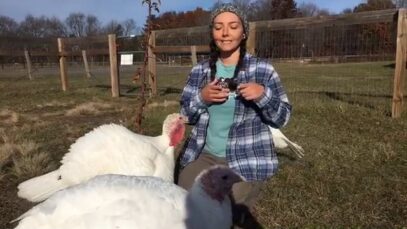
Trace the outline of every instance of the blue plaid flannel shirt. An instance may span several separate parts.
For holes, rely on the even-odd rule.
[[[258,101],[247,101],[238,96],[236,99],[236,105],[233,124],[230,129],[226,150],[226,159],[228,166],[241,175],[248,181],[260,180],[264,180],[277,172],[278,164],[278,159],[273,145],[271,133],[267,125],[279,128],[283,126],[288,122],[291,112],[291,107],[286,94],[281,84],[279,76],[272,66],[265,60],[246,54],[243,63],[244,69],[239,72],[236,80],[240,83],[255,82],[265,86],[265,91],[262,96]],[[181,113],[187,117],[190,124],[194,125],[187,143],[185,150],[181,156],[180,161],[181,167],[185,167],[189,163],[196,160],[204,147],[208,123],[210,117],[207,110],[208,105],[203,100],[200,93],[201,89],[210,81],[210,71],[209,61],[206,60],[193,67],[183,91],[181,98]]]

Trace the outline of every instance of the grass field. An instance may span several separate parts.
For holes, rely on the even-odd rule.
[[[407,105],[403,106],[404,113],[400,119],[390,119],[393,69],[390,63],[377,63],[331,64],[318,65],[289,63],[275,65],[293,105],[293,114],[289,123],[283,130],[287,137],[303,146],[306,156],[299,160],[289,151],[279,152],[280,168],[278,174],[268,181],[256,206],[256,212],[259,222],[266,228],[402,228],[407,226]],[[14,228],[8,223],[33,205],[16,197],[16,187],[19,182],[57,168],[62,157],[76,139],[97,126],[106,123],[120,123],[134,130],[134,121],[138,100],[139,86],[131,82],[132,68],[125,68],[121,74],[121,92],[123,96],[119,98],[110,98],[108,69],[94,68],[92,78],[86,79],[80,68],[69,73],[69,90],[62,93],[57,69],[41,69],[34,73],[34,80],[28,80],[23,69],[0,69],[0,228]],[[161,123],[166,114],[179,111],[177,103],[190,67],[172,67],[158,69],[159,96],[150,99],[143,125],[145,134],[158,135],[161,130]]]

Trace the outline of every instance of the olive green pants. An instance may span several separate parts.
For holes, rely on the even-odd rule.
[[[233,215],[235,225],[244,224],[247,217],[252,217],[250,210],[254,205],[259,194],[263,183],[264,182],[258,181],[250,182],[240,182],[235,184],[232,189]],[[191,188],[193,184],[195,179],[200,172],[214,165],[227,165],[225,158],[220,158],[205,152],[202,152],[198,159],[190,163],[184,168],[180,172],[178,179],[178,185],[182,187],[187,190]],[[250,228],[257,228],[255,227],[247,227]],[[237,228],[242,228],[240,227],[234,227]]]

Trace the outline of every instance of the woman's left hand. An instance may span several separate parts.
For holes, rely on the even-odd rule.
[[[260,98],[264,92],[264,86],[256,83],[243,83],[239,85],[237,89],[240,96],[247,100],[256,100]]]

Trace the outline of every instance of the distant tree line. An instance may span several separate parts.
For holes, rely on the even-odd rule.
[[[96,16],[92,15],[86,15],[82,13],[72,13],[63,21],[55,17],[48,18],[44,16],[36,17],[28,14],[22,22],[18,23],[13,19],[9,17],[0,15],[0,36],[5,37],[41,38],[70,37],[81,37],[94,36],[104,34],[115,34],[119,36],[127,36],[139,33],[140,29],[136,24],[136,22],[132,19],[128,19],[122,22],[112,20],[103,26]]]
[[[37,62],[49,62],[49,53],[56,53],[56,37],[85,37],[109,34],[115,34],[124,38],[117,40],[119,51],[140,50],[147,46],[143,43],[143,34],[146,28],[140,28],[132,18],[121,22],[113,20],[103,25],[96,16],[77,12],[70,14],[64,21],[54,17],[49,18],[44,16],[38,17],[27,15],[24,20],[18,23],[12,18],[0,15],[0,51],[4,52],[0,59],[0,63],[11,63],[22,57],[12,57],[14,52],[28,49],[33,52],[45,52],[44,56],[35,56]],[[379,24],[355,26],[351,28],[327,28],[302,31],[266,31],[262,32],[267,42],[262,42],[261,56],[281,58],[313,56],[328,56],[343,53],[355,55],[383,52],[393,49],[393,43],[392,30],[388,24],[379,23]],[[304,3],[298,4],[293,0],[232,0],[232,2],[247,12],[249,21],[271,20],[300,17],[321,16],[327,16],[333,14],[326,9],[322,9],[313,3]],[[151,15],[154,30],[161,29],[200,26],[209,24],[211,10],[224,1],[218,0],[210,9],[197,8],[191,11],[180,12],[170,11],[155,15]],[[340,14],[407,7],[407,0],[367,0],[352,9],[344,9]],[[207,36],[178,34],[170,39],[163,37],[157,39],[156,43],[160,45],[172,45],[176,44],[191,45],[204,44],[209,42]],[[93,43],[81,49],[98,49]],[[330,35],[325,37],[323,41],[317,39],[321,33]],[[363,45],[354,43],[357,40],[363,41]],[[133,34],[137,34],[141,36],[128,38]],[[79,46],[65,48],[79,49]],[[299,50],[299,54],[292,53]],[[301,42],[297,40],[301,38]],[[17,61],[22,62],[23,59]]]
[[[73,37],[82,37],[113,33],[119,36],[128,36],[134,34],[139,34],[143,31],[132,18],[121,22],[112,20],[103,26],[100,20],[94,15],[86,15],[79,12],[72,13],[63,21],[55,17],[48,18],[44,16],[36,17],[28,14],[23,21],[18,23],[13,19],[9,17],[0,15],[0,36],[34,38]],[[304,17],[326,15],[333,14],[326,9],[319,8],[316,4],[303,2],[299,5],[293,0],[233,0],[232,2],[247,12],[249,21],[270,20],[299,17]],[[209,22],[210,10],[222,3],[224,1],[218,1],[208,10],[199,7],[192,11],[180,12],[170,11],[162,13],[158,15],[152,15],[152,20],[154,25],[154,29],[163,29],[207,25]],[[356,6],[354,9],[344,9],[340,14],[366,11],[388,9],[400,7],[407,7],[407,0],[368,0]]]
[[[237,5],[246,12],[247,12],[249,21],[272,20],[300,17],[323,16],[334,14],[328,10],[318,7],[315,3],[304,3],[298,4],[293,0],[233,0],[232,2]],[[164,29],[208,25],[210,18],[210,13],[211,9],[215,8],[224,1],[218,1],[207,11],[199,7],[192,11],[182,12],[168,11],[156,16],[153,15],[154,29]],[[353,13],[367,11],[390,9],[403,7],[407,7],[407,0],[367,0],[352,9],[348,8],[343,10],[340,14]]]

